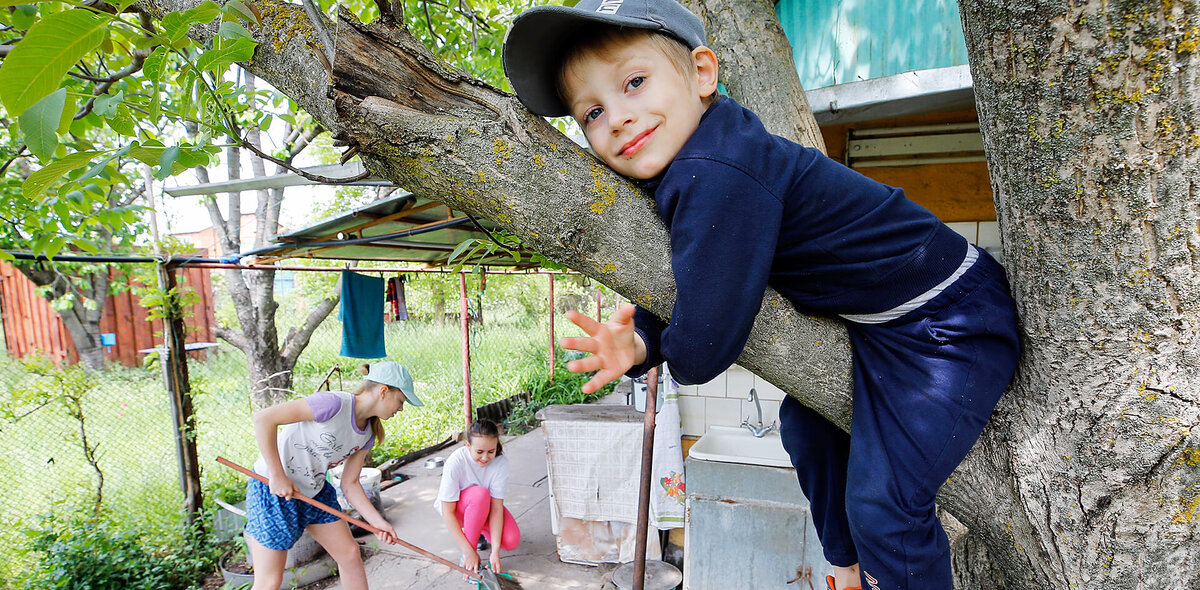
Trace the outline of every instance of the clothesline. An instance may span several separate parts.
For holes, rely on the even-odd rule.
[[[180,265],[196,268],[221,269],[262,270],[316,271],[333,272],[345,270],[351,270],[359,272],[390,272],[413,273],[431,273],[454,274],[462,272],[474,272],[465,270],[456,270],[445,268],[398,268],[358,267],[348,268],[343,266],[335,267],[291,266],[241,264],[201,262],[199,263],[187,263]],[[544,269],[514,270],[495,270],[490,269],[482,271],[488,274],[552,274],[575,275],[582,274],[577,271],[564,271]]]

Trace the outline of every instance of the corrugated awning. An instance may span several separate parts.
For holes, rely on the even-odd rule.
[[[254,258],[254,262],[265,264],[288,258],[314,258],[344,260],[368,260],[411,263],[437,267],[449,263],[449,257],[461,243],[472,238],[493,243],[491,232],[498,231],[494,223],[451,210],[441,203],[397,189],[392,195],[356,209],[345,211],[307,227],[274,237],[275,244],[239,255],[241,259]],[[166,189],[165,193],[175,196],[200,195],[321,184],[291,172],[273,176],[239,179]],[[468,260],[466,264],[520,268],[535,267],[529,251],[520,251],[516,257],[499,248],[493,248],[494,252],[481,251]],[[310,174],[332,178],[351,178],[361,175],[364,169],[360,162],[353,161],[342,165],[335,164],[302,169]],[[368,186],[393,186],[387,180],[371,177],[348,184]]]
[[[346,211],[307,227],[276,237],[273,245],[242,254],[243,258],[253,256],[258,263],[268,263],[285,258],[310,258],[404,262],[434,266],[444,266],[460,243],[472,238],[488,242],[492,240],[490,233],[498,230],[494,223],[457,212],[438,202],[418,197],[406,192],[398,191],[393,195],[356,209]],[[469,264],[512,267],[534,267],[528,251],[519,253],[519,259],[497,248],[495,253],[482,252],[468,260]]]

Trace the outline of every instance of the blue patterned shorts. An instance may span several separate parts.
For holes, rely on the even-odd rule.
[[[248,484],[246,497],[247,517],[246,531],[263,546],[275,550],[289,550],[303,534],[305,528],[309,525],[330,523],[339,520],[339,518],[297,499],[288,500],[270,493],[268,486],[257,480],[251,479]],[[333,485],[327,483],[315,497],[315,500],[333,508],[338,508],[336,493]]]

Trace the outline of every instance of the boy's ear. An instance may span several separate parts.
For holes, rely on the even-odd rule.
[[[718,81],[718,64],[716,55],[711,49],[705,46],[699,46],[691,51],[695,64],[699,94],[700,98],[706,98],[716,92]]]

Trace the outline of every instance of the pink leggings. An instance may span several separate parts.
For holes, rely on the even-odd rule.
[[[457,520],[461,525],[467,540],[473,543],[482,533],[489,542],[493,542],[488,529],[488,519],[491,507],[491,495],[486,487],[476,485],[466,488],[461,491],[455,514]],[[514,549],[520,543],[520,531],[514,517],[506,507],[504,513],[504,520],[500,548],[507,551]]]

